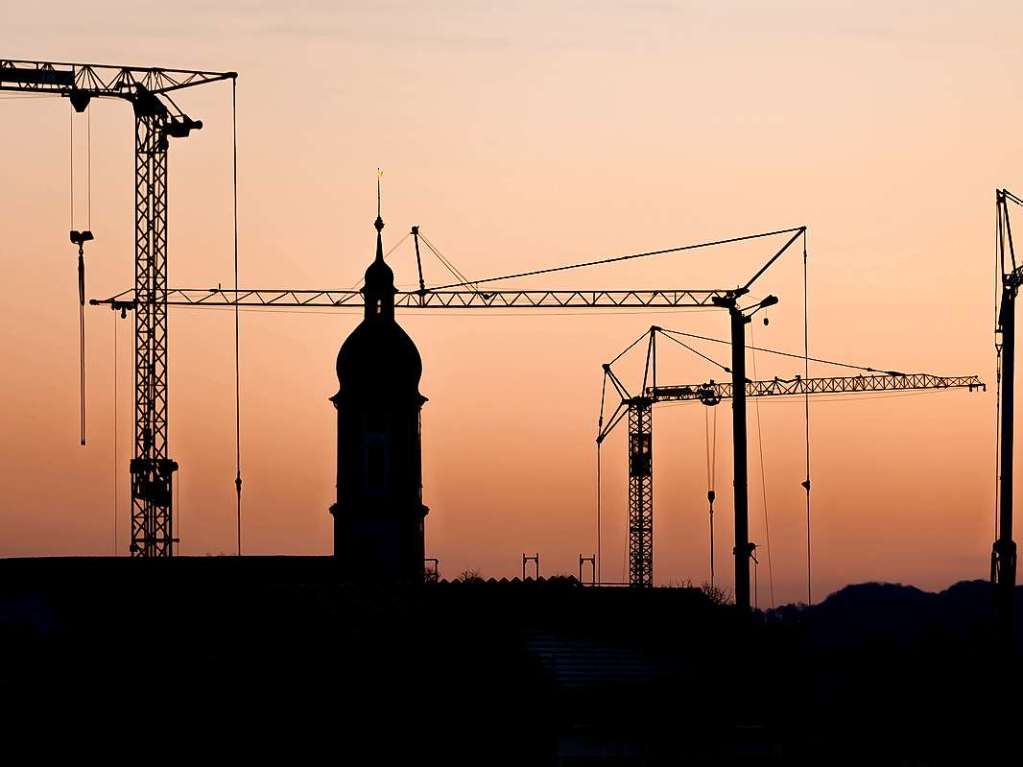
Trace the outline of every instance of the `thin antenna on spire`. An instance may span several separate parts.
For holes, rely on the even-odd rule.
[[[378,233],[377,246],[377,260],[383,261],[382,247],[380,233],[384,227],[384,223],[381,216],[381,182],[382,172],[378,166],[377,173],[377,187],[378,209],[378,214],[374,225]]]

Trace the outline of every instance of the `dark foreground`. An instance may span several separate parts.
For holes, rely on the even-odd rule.
[[[179,753],[201,758],[226,753],[237,759],[285,754],[290,764],[322,759],[339,764],[912,764],[979,763],[1001,754],[1016,763],[1019,678],[991,637],[991,589],[983,582],[960,583],[937,596],[897,585],[850,586],[812,609],[787,608],[758,616],[751,627],[697,589],[593,589],[566,578],[537,582],[477,582],[388,587],[337,583],[327,558],[183,558],[159,563],[106,558],[0,560],[0,707],[8,741],[21,735],[43,751],[69,738],[82,758],[92,750],[127,762]]]

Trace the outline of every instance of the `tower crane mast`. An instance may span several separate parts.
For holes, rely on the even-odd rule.
[[[999,420],[1000,442],[998,446],[999,507],[997,537],[993,545],[991,563],[991,580],[995,587],[996,612],[1002,638],[1011,638],[1017,563],[1017,547],[1013,537],[1014,398],[1015,364],[1015,307],[1020,287],[1023,282],[1023,265],[1018,264],[1014,250],[1009,209],[1010,204],[1023,207],[1023,200],[1007,190],[999,189],[996,193],[996,220],[997,228],[996,251],[1001,291],[995,333],[995,343],[999,364],[1000,407]]]
[[[610,382],[620,399],[606,420],[601,412],[596,441],[601,444],[623,419],[628,424],[629,582],[631,586],[648,587],[653,585],[653,405],[668,402],[699,402],[707,406],[715,406],[727,399],[733,401],[733,449],[735,453],[735,498],[733,502],[735,518],[735,596],[738,607],[749,610],[749,561],[756,546],[749,541],[747,508],[739,500],[740,486],[745,492],[747,464],[745,410],[734,410],[736,386],[734,381],[683,385],[658,385],[656,375],[656,337],[668,331],[656,326],[650,328],[643,384],[639,394],[633,396],[609,364],[604,365],[605,380]],[[985,388],[978,376],[939,376],[928,374],[910,374],[888,371],[864,375],[758,380],[745,380],[741,399],[785,396],[965,388],[971,391]],[[745,356],[745,345],[740,346],[738,355],[732,343],[733,374],[736,357]],[[736,431],[741,435],[739,441],[734,438]]]
[[[67,98],[76,112],[84,112],[93,98],[119,98],[131,104],[135,118],[134,289],[130,300],[118,303],[115,308],[135,311],[135,374],[134,453],[130,463],[132,508],[130,554],[139,557],[169,557],[173,555],[172,478],[178,464],[170,458],[168,445],[167,316],[168,221],[168,138],[184,138],[203,124],[190,118],[175,103],[170,93],[210,83],[236,79],[237,73],[140,67],[0,59],[0,91],[52,94]]]

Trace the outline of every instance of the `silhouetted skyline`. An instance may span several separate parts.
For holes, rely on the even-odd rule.
[[[579,9],[558,3],[472,9],[456,5],[359,7],[312,2],[298,20],[287,10],[202,8],[180,25],[157,29],[108,3],[70,26],[52,23],[64,6],[13,8],[0,32],[3,55],[238,70],[242,284],[352,287],[363,274],[376,166],[387,169],[387,251],[416,223],[465,274],[477,277],[803,223],[810,227],[810,348],[869,365],[976,374],[993,383],[992,189],[1014,185],[1021,159],[1011,136],[1022,58],[1014,39],[1021,11],[1008,3],[968,9],[913,2],[896,14],[881,3],[845,8],[749,8],[745,4]],[[522,551],[540,551],[546,572],[575,573],[578,554],[594,551],[595,464],[592,441],[599,404],[599,366],[652,323],[724,338],[720,313],[635,316],[398,316],[429,362],[421,386],[431,397],[422,468],[432,510],[425,546],[446,575],[477,568],[486,577],[515,575]],[[4,206],[8,331],[0,337],[6,380],[0,415],[5,434],[0,556],[110,553],[114,478],[121,476],[121,552],[126,551],[126,464],[130,439],[130,324],[119,321],[120,473],[112,467],[112,312],[89,309],[89,446],[78,446],[76,258],[67,240],[68,103],[58,99],[0,99],[5,145],[20,148],[0,158]],[[978,396],[937,395],[813,405],[816,574],[821,595],[852,581],[895,580],[932,588],[985,574],[993,528],[994,391]],[[242,313],[242,381],[247,553],[330,553],[336,426],[323,401],[337,383],[331,361],[362,312],[300,316]],[[178,493],[183,555],[235,551],[232,334],[228,315],[173,311],[172,443],[182,468]],[[205,123],[172,157],[173,285],[230,285],[230,97],[226,88],[184,97]],[[704,413],[670,407],[658,423],[657,466],[671,468],[658,485],[658,579],[664,583],[707,579]],[[131,284],[131,115],[126,104],[94,104],[92,110],[93,179],[89,295],[108,295]],[[804,593],[799,404],[762,405],[767,499],[778,602]],[[731,283],[762,253],[739,251],[613,269],[579,279],[581,288]],[[622,580],[627,488],[624,438],[604,447],[605,579]],[[765,346],[799,349],[799,265],[792,261],[763,288],[782,299],[754,339]],[[728,439],[718,440],[719,563],[729,552]],[[767,542],[757,461],[751,465],[751,539]],[[400,287],[417,287],[413,256],[406,242],[388,257]],[[673,380],[704,381],[710,369],[679,362]],[[757,357],[758,379],[797,370]],[[426,278],[436,285],[446,274],[433,261]],[[577,287],[566,277],[536,287]],[[303,78],[279,64],[299,59]],[[719,435],[727,434],[727,412],[719,412]]]

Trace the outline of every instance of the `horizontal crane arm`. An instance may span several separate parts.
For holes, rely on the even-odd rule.
[[[804,378],[797,376],[791,379],[775,379],[746,382],[746,396],[759,398],[776,396],[811,395],[966,388],[970,391],[987,389],[978,376],[960,376],[948,377],[922,374],[886,374]],[[602,442],[615,427],[628,407],[666,402],[697,401],[712,407],[727,399],[732,399],[732,383],[712,382],[693,385],[647,387],[642,397],[623,397],[612,416],[598,432],[597,442]]]
[[[746,385],[746,397],[756,397],[814,394],[849,393],[966,388],[972,391],[976,389],[985,390],[985,384],[976,376],[962,376],[948,377],[922,374],[866,375],[808,378],[797,377],[790,379],[776,379],[757,381],[748,381]],[[696,400],[712,405],[732,397],[732,384],[712,382],[689,386],[660,386],[647,388],[646,396],[654,402],[664,402]]]
[[[156,95],[217,81],[237,78],[237,73],[141,67],[0,59],[0,90],[55,94],[69,97],[75,91],[98,97],[117,97],[130,99],[136,94],[142,92]]]
[[[399,308],[432,309],[468,309],[491,308],[497,309],[560,308],[664,308],[711,307],[713,298],[730,295],[728,290],[471,290],[449,290],[401,291],[395,295],[395,306]],[[270,289],[232,290],[216,288],[212,289],[168,289],[167,306],[218,307],[226,306],[304,308],[344,307],[362,307],[364,299],[359,290],[302,290]],[[134,292],[126,291],[106,299],[91,299],[91,305],[132,306]]]

